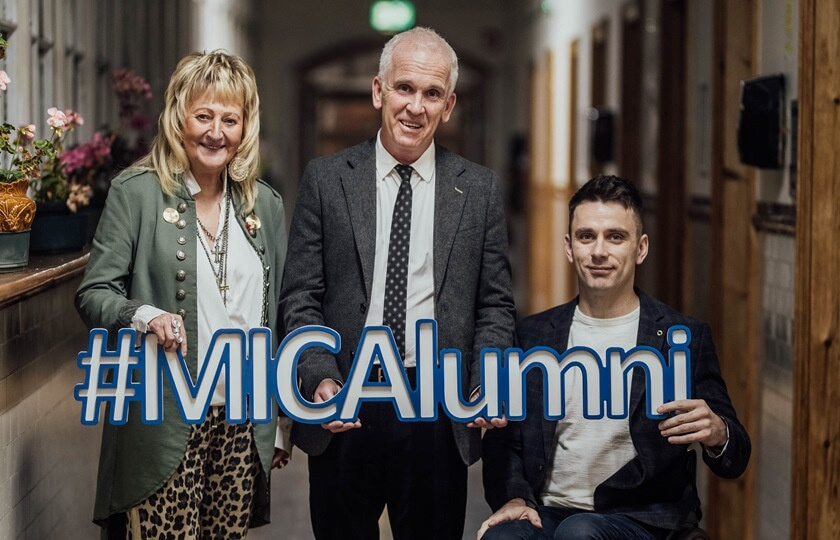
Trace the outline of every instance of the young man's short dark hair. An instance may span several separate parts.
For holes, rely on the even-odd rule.
[[[569,204],[569,223],[570,233],[574,214],[576,207],[584,202],[600,202],[604,203],[617,202],[627,209],[631,209],[635,215],[638,235],[642,235],[642,198],[640,192],[629,180],[613,175],[598,175],[586,182],[572,197]]]

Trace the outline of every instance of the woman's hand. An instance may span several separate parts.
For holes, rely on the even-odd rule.
[[[187,355],[187,337],[182,318],[178,315],[169,313],[165,313],[154,318],[148,324],[149,330],[157,335],[159,344],[161,344],[166,352],[174,352],[180,347],[182,355]]]
[[[272,460],[271,467],[272,469],[276,468],[280,469],[284,467],[289,463],[290,457],[289,453],[285,450],[275,447],[275,452]]]

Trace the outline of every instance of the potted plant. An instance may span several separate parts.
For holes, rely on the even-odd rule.
[[[146,151],[144,135],[152,123],[137,112],[141,101],[152,97],[150,85],[131,70],[119,69],[112,75],[112,88],[119,101],[120,109],[118,127],[112,131],[106,127],[94,134],[90,141],[64,149],[61,139],[56,142],[56,152],[43,163],[41,178],[32,183],[32,195],[38,206],[38,216],[32,227],[31,251],[38,253],[56,253],[78,250],[93,236],[111,179]],[[62,112],[51,110],[51,117],[63,121],[66,131],[83,124],[84,120],[78,113],[68,110]],[[122,134],[127,127],[130,131],[128,138]]]
[[[63,141],[60,136],[54,142],[54,149],[41,164],[41,174],[30,182],[30,192],[37,203],[37,218],[33,221],[30,248],[33,253],[60,253],[82,249],[87,240],[87,215],[76,211],[88,204],[92,191],[90,186],[83,178],[71,177],[68,172],[67,159],[69,153],[71,158],[78,152],[64,150]],[[48,123],[52,129],[67,132],[84,123],[83,118],[76,112],[69,110],[62,111],[52,107],[48,112],[50,116]]]
[[[35,213],[35,203],[26,195],[31,179],[40,177],[42,159],[55,157],[55,142],[61,135],[63,127],[53,126],[53,133],[51,139],[35,140],[35,125],[16,126],[4,121],[0,126],[0,272],[13,271],[28,265],[29,252],[30,230]],[[5,91],[11,80],[5,71],[0,70],[0,91]],[[5,57],[5,50],[8,44],[0,34],[0,58]]]

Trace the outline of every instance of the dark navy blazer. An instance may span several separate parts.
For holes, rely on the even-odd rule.
[[[643,370],[635,368],[630,403],[630,434],[638,455],[595,489],[594,510],[601,513],[622,513],[644,523],[672,530],[691,520],[691,512],[699,519],[699,502],[695,482],[695,457],[688,445],[673,445],[660,435],[657,421],[646,416],[646,393]],[[512,422],[505,428],[488,431],[483,440],[483,469],[485,496],[494,512],[511,499],[521,498],[534,506],[545,483],[555,442],[556,422],[544,419],[542,370],[535,369],[528,373],[526,404],[527,416],[524,421]],[[667,330],[674,325],[686,325],[691,331],[692,398],[705,399],[711,410],[723,418],[729,430],[729,441],[724,453],[715,459],[703,452],[703,459],[716,475],[726,478],[737,478],[746,468],[751,450],[749,436],[737,418],[722,377],[709,325],[685,316],[637,290],[641,304],[638,344],[657,348],[667,360]],[[576,300],[524,319],[517,326],[518,346],[525,350],[538,346],[549,346],[561,353],[566,350],[573,314],[577,304]]]

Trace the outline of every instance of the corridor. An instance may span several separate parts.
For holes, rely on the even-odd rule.
[[[719,479],[699,461],[697,482],[705,529],[713,539],[840,538],[840,422],[834,413],[840,405],[840,285],[833,269],[840,265],[840,160],[837,151],[840,105],[840,4],[835,0],[113,0],[0,0],[0,34],[9,43],[0,65],[0,119],[11,127],[37,125],[36,137],[48,136],[55,107],[84,117],[61,140],[62,168],[75,157],[91,203],[77,213],[81,243],[69,248],[31,247],[27,262],[9,269],[0,261],[0,540],[89,539],[100,533],[91,522],[102,427],[81,425],[74,388],[84,376],[74,360],[89,340],[73,302],[90,254],[92,236],[113,176],[147,151],[164,103],[164,92],[178,61],[191,51],[222,49],[242,57],[254,70],[261,100],[260,176],[283,197],[287,230],[296,207],[304,169],[311,159],[335,153],[376,136],[382,116],[371,104],[371,87],[383,45],[401,24],[434,28],[458,53],[460,70],[452,118],[437,131],[435,140],[453,152],[495,171],[502,187],[517,319],[572,300],[578,293],[575,273],[564,252],[571,196],[591,177],[602,174],[626,177],[641,191],[643,228],[650,238],[651,253],[635,274],[638,288],[683,313],[710,323],[722,373],[739,418],[751,437],[753,453],[745,474],[734,480]],[[249,539],[311,539],[307,457],[298,447],[289,466],[271,477],[271,525],[249,532]],[[488,515],[479,463],[470,468],[464,539],[471,539]],[[38,201],[36,223],[50,200],[65,215],[79,193]],[[383,515],[381,539],[393,538]]]

